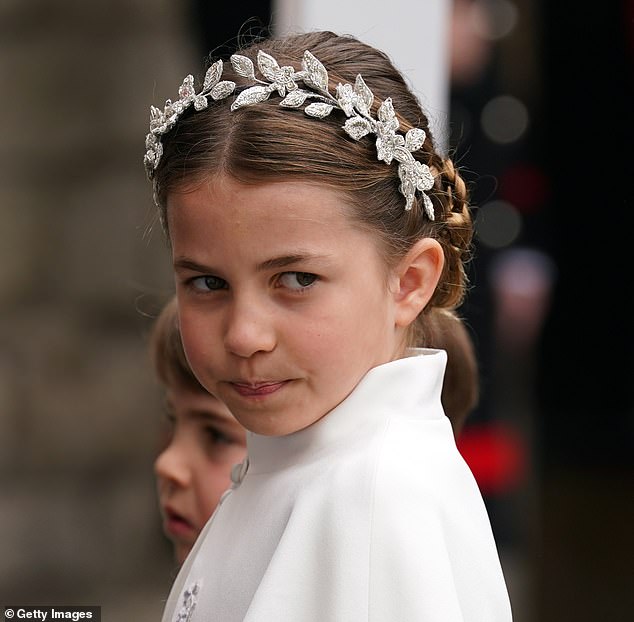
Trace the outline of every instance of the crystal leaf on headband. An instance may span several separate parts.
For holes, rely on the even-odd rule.
[[[309,95],[310,94],[300,89],[295,90],[289,92],[289,93],[280,104],[281,107],[296,108],[301,107]]]
[[[305,113],[310,116],[317,118],[323,118],[329,115],[334,108],[334,106],[326,103],[321,102],[317,102],[311,104],[305,108]]]
[[[319,91],[323,91],[327,92],[329,79],[327,71],[321,62],[313,55],[309,51],[305,51],[302,62],[302,66],[304,70],[304,74],[302,80],[306,85]]]
[[[238,94],[229,108],[233,111],[266,101],[275,93],[282,99],[279,104],[283,108],[298,109],[311,100],[303,110],[306,115],[316,118],[325,118],[335,110],[342,111],[347,118],[342,128],[351,139],[358,141],[370,134],[376,135],[375,143],[378,160],[390,165],[395,159],[398,163],[399,189],[405,198],[405,210],[412,210],[417,192],[421,192],[425,213],[430,220],[434,220],[433,204],[426,192],[434,186],[434,179],[429,166],[415,159],[412,153],[422,148],[426,138],[426,132],[419,128],[411,128],[405,134],[398,132],[400,125],[390,97],[379,104],[376,119],[371,112],[375,97],[359,73],[354,84],[337,84],[334,96],[329,89],[329,75],[323,64],[308,50],[304,52],[299,72],[291,66],[281,66],[273,56],[260,50],[257,54],[257,69],[265,80],[257,78],[255,66],[250,58],[235,53],[229,60],[235,73],[253,83]],[[176,102],[166,101],[163,111],[153,106],[150,110],[150,131],[146,137],[146,151],[144,162],[150,179],[164,152],[160,138],[172,129],[183,112],[191,105],[199,112],[208,106],[208,99],[221,100],[234,93],[237,84],[231,81],[221,81],[224,63],[220,60],[211,65],[206,73],[201,91],[196,94],[192,75],[187,76],[179,90],[179,98]]]
[[[187,75],[179,89],[179,99],[173,102],[168,98],[162,111],[154,106],[150,108],[150,130],[146,137],[146,153],[144,157],[144,164],[150,177],[159,164],[163,151],[160,137],[170,131],[175,125],[182,113],[193,104],[196,111],[201,111],[207,107],[209,95],[215,100],[225,98],[235,90],[235,83],[230,81],[220,81],[223,70],[223,62],[219,60],[211,65],[205,75],[202,88],[199,94],[195,92],[193,75]]]

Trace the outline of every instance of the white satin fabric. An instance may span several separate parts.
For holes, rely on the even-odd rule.
[[[174,583],[164,613],[163,622],[506,622],[511,620],[510,604],[487,513],[475,480],[457,450],[449,421],[439,402],[447,354],[439,350],[415,350],[415,355],[371,369],[346,400],[314,425],[283,438],[248,434],[248,467],[234,470],[236,485],[207,524]]]

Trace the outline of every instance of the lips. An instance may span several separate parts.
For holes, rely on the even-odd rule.
[[[243,397],[252,398],[265,397],[277,392],[285,386],[290,381],[286,380],[281,381],[260,381],[256,382],[240,381],[235,381],[229,383],[238,394]]]
[[[164,530],[168,536],[176,538],[190,537],[198,531],[191,522],[182,515],[170,508],[164,508],[164,517],[163,526]]]

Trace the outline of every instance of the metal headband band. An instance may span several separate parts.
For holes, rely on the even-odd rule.
[[[380,105],[375,119],[370,112],[375,97],[361,76],[357,75],[354,85],[338,83],[334,96],[328,90],[328,73],[323,64],[309,51],[304,52],[301,71],[297,71],[291,66],[282,66],[269,54],[259,50],[256,62],[260,73],[266,80],[257,79],[253,62],[245,56],[234,54],[230,59],[234,72],[256,83],[238,94],[231,105],[231,111],[265,101],[274,93],[283,98],[279,105],[286,108],[301,108],[309,100],[313,100],[303,109],[307,116],[323,119],[336,109],[344,113],[347,119],[342,127],[351,138],[357,141],[370,134],[376,135],[377,159],[389,164],[395,159],[398,163],[398,173],[401,183],[399,188],[406,201],[404,210],[411,210],[414,203],[416,190],[422,193],[425,212],[430,220],[434,220],[434,212],[431,200],[425,192],[433,187],[434,179],[428,166],[416,160],[411,154],[422,147],[426,137],[425,131],[414,127],[404,134],[398,133],[399,123],[390,98],[385,99]],[[154,106],[150,108],[150,130],[146,137],[144,162],[148,175],[151,179],[163,153],[161,137],[173,128],[181,114],[192,105],[198,112],[208,107],[208,99],[221,100],[234,93],[237,84],[231,81],[221,81],[224,63],[219,59],[207,70],[200,93],[195,92],[193,75],[188,75],[179,89],[179,99],[173,102],[168,99],[162,111]]]

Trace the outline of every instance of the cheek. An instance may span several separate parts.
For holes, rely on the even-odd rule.
[[[209,465],[198,480],[199,484],[196,491],[197,500],[201,513],[201,520],[206,521],[211,515],[215,509],[221,496],[231,485],[230,473],[233,462]]]
[[[340,285],[330,290],[327,297],[321,298],[314,312],[296,328],[296,338],[304,341],[305,348],[309,350],[313,348],[320,350],[329,347],[337,349],[337,344],[356,340],[365,325],[374,321],[379,322],[384,312],[386,296],[385,292],[379,289],[374,281],[367,279],[357,279],[353,286]]]
[[[301,356],[307,365],[314,361],[316,367],[320,366],[319,362],[335,354],[342,336],[346,333],[347,320],[343,315],[345,308],[329,307],[326,313],[315,314],[296,322],[290,322],[284,325],[281,340],[284,346],[292,349],[294,356]]]
[[[216,333],[203,316],[194,312],[185,311],[180,311],[180,329],[183,348],[188,362],[195,376],[200,379],[200,377],[205,375],[205,371],[213,361],[213,354],[218,353],[220,346]]]
[[[376,287],[376,283],[368,283],[366,287],[358,287],[344,295],[328,320],[322,323],[325,329],[324,333],[330,341],[339,341],[347,344],[347,348],[359,341],[363,341],[368,334],[375,334],[386,324],[386,293]]]

